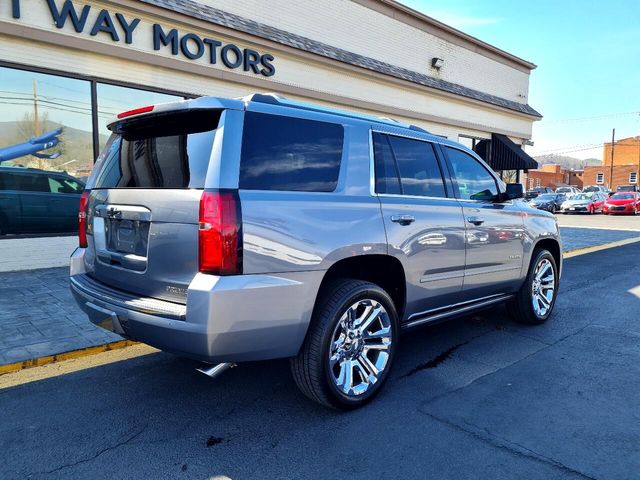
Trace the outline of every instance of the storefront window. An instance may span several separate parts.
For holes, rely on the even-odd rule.
[[[90,82],[52,75],[0,67],[0,207],[0,233],[12,234],[33,233],[54,233],[73,232],[77,227],[77,214],[80,195],[84,186],[84,180],[89,173],[93,162],[93,141],[91,125],[92,114]]]
[[[177,101],[184,98],[179,96],[153,92],[131,88],[98,83],[97,88],[98,117],[99,125],[99,138],[100,150],[105,145],[110,133],[107,127],[108,123],[114,120],[118,113],[142,106],[153,104]]]
[[[0,139],[0,167],[21,166],[46,170],[65,171],[74,176],[84,176],[93,163],[90,83],[86,81],[26,71],[0,67]],[[41,142],[32,142],[33,146],[20,146],[35,137],[44,137]]]

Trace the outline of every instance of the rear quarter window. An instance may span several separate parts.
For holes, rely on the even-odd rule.
[[[342,125],[298,118],[251,112],[246,112],[244,122],[239,185],[241,189],[290,191],[333,192],[337,186],[343,147],[344,130]]]

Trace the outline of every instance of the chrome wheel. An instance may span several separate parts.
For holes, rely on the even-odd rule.
[[[553,303],[555,292],[555,274],[554,269],[549,259],[543,258],[535,267],[532,285],[532,302],[534,311],[537,316],[541,318],[545,316],[549,311]]]
[[[332,380],[336,386],[343,394],[351,397],[361,395],[368,391],[381,377],[389,361],[390,350],[393,339],[392,335],[391,320],[387,311],[379,302],[371,299],[362,299],[350,306],[341,317],[334,330],[329,350],[329,368]]]

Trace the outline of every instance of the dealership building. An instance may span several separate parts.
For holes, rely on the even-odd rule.
[[[391,118],[414,125],[474,148],[499,172],[536,168],[535,162],[520,148],[531,141],[532,124],[541,117],[528,103],[530,74],[535,65],[391,0],[274,0],[267,2],[244,0],[121,0],[97,1],[69,0],[9,0],[0,4],[0,149],[49,133],[57,138],[54,148],[1,163],[64,171],[81,178],[87,175],[96,156],[108,137],[107,125],[117,113],[142,105],[207,95],[238,98],[255,92],[274,92],[285,97]]]

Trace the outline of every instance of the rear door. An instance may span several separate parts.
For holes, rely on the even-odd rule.
[[[26,233],[34,233],[53,232],[57,226],[56,219],[51,217],[49,205],[51,201],[51,193],[46,175],[40,173],[36,171],[26,171],[24,172],[16,173],[14,177],[19,194],[19,199],[21,207],[20,231]]]
[[[497,202],[499,190],[496,178],[483,163],[464,151],[453,147],[443,146],[454,183],[455,190],[463,209],[465,225],[466,262],[463,291],[465,301],[510,291],[518,284],[522,270],[525,235],[524,228],[523,213],[514,201]]]
[[[77,181],[62,175],[49,175],[47,178],[50,191],[52,194],[48,203],[49,215],[55,222],[56,227],[61,232],[77,231],[78,211],[80,198],[84,185]]]
[[[389,247],[389,253],[395,256],[402,262],[407,279],[407,318],[455,303],[462,288],[465,261],[464,224],[461,206],[453,196],[450,185],[445,184],[442,166],[438,158],[434,144],[423,140],[374,131],[372,135],[374,155],[375,177],[375,193],[379,196]]]
[[[138,117],[117,126],[99,159],[87,185],[90,191],[87,216],[89,247],[86,258],[91,277],[119,289],[147,296],[186,303],[186,289],[198,270],[198,232],[199,208],[215,137],[221,130],[217,129],[221,113],[216,109],[191,110]]]

